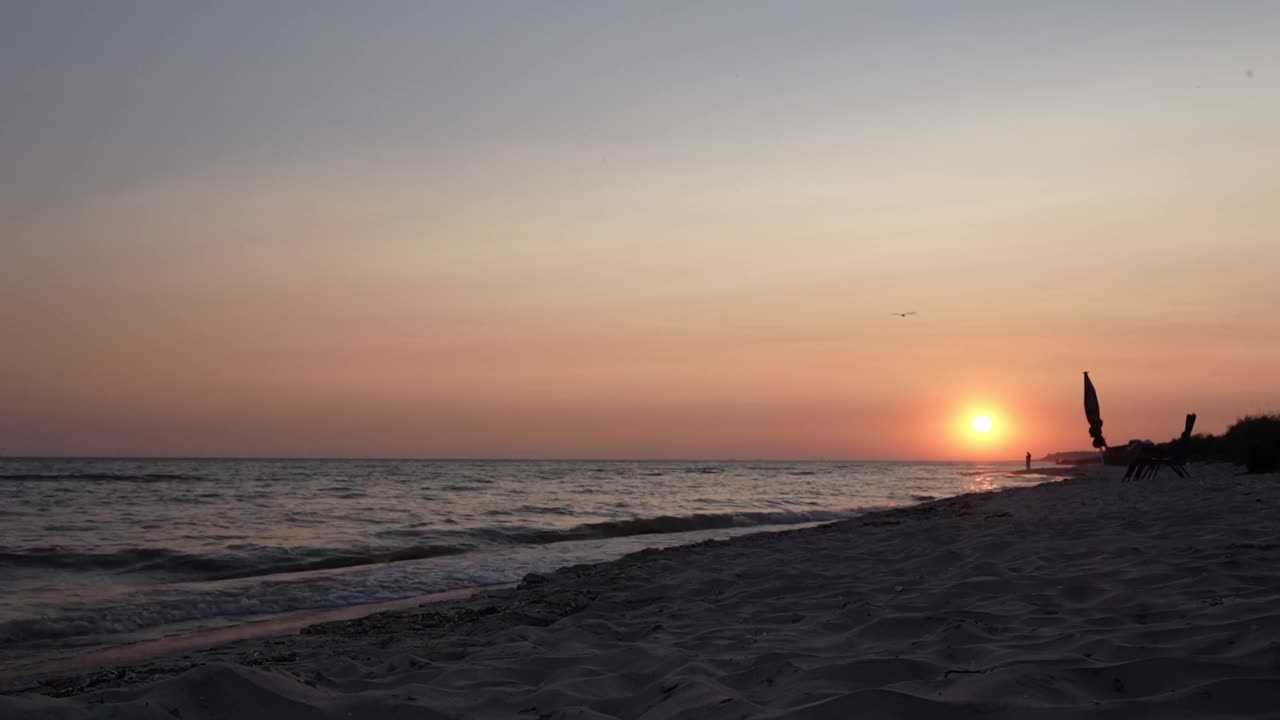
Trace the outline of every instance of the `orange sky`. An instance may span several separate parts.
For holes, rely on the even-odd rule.
[[[639,29],[594,11],[577,18],[584,36],[552,25],[501,23],[504,53],[481,57],[463,40],[498,21],[481,13],[456,20],[463,39],[435,38],[430,20],[377,12],[259,38],[236,22],[173,25],[166,72],[132,51],[128,17],[95,36],[107,69],[76,69],[55,60],[70,21],[32,10],[23,31],[38,37],[0,81],[3,94],[23,98],[19,130],[0,142],[8,198],[0,202],[0,454],[997,459],[1088,447],[1079,371],[1092,371],[1110,441],[1176,436],[1188,411],[1216,433],[1241,414],[1280,409],[1280,284],[1280,56],[1263,29],[1278,20],[1267,5],[1225,14],[1170,5],[1161,22],[1085,5],[1060,19],[1035,14],[922,20],[894,9],[751,15],[726,28],[711,17],[653,19]],[[345,65],[323,53],[328,32],[366,51]],[[254,62],[199,51],[239,39]],[[987,439],[963,429],[979,410],[997,421]],[[927,56],[905,48],[931,42]]]

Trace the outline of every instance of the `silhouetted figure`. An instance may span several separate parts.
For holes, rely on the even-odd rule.
[[[1031,463],[1032,457],[1030,452],[1028,451],[1025,457],[1025,461],[1026,469],[1029,470],[1031,469]]]

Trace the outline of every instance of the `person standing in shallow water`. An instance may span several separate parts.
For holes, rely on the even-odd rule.
[[[1025,466],[1028,471],[1031,467],[1031,453],[1028,451],[1025,456]]]

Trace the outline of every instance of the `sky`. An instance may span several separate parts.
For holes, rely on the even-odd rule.
[[[0,12],[0,455],[1000,459],[1089,447],[1079,373],[1088,369],[1098,388],[1108,440],[1171,439],[1194,410],[1204,432],[1221,432],[1240,415],[1280,410],[1280,213],[1280,3],[1260,2],[442,2],[80,2],[4,2]],[[970,430],[976,414],[993,418],[990,434]]]

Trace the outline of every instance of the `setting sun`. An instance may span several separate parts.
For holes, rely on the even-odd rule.
[[[992,429],[993,425],[991,418],[985,415],[981,415],[974,418],[972,422],[972,426],[975,431],[981,433],[987,433]]]

